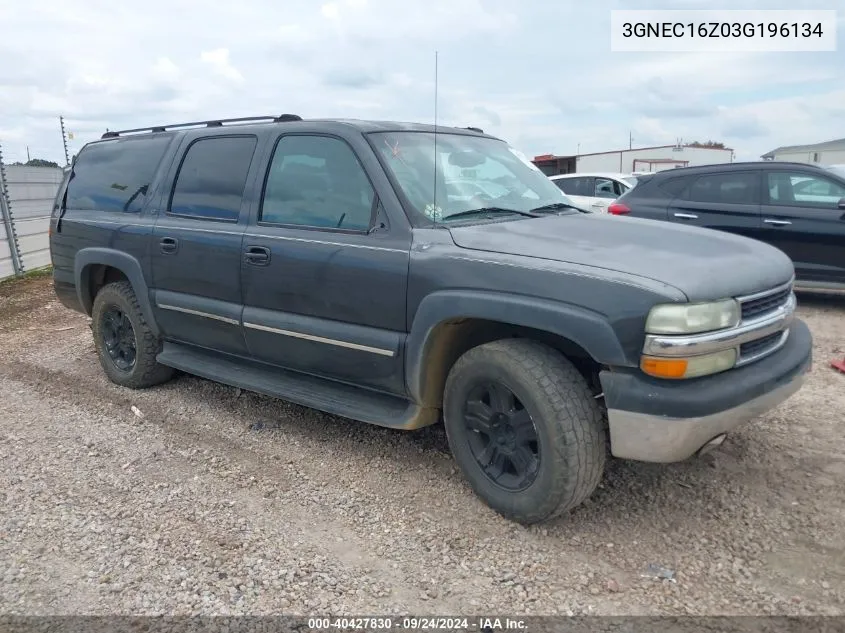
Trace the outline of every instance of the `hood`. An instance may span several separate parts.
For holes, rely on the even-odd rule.
[[[456,245],[466,249],[495,252],[582,265],[640,276],[675,287],[686,295],[690,302],[751,294],[788,282],[794,274],[793,262],[780,250],[755,240],[715,230],[681,225],[663,221],[592,214],[573,214],[449,228]]]

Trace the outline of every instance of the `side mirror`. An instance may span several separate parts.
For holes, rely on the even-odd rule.
[[[838,208],[841,209],[845,210],[845,198],[843,198],[838,201]]]

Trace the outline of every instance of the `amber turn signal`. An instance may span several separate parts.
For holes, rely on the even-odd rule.
[[[687,359],[677,359],[642,356],[640,366],[641,370],[647,374],[655,377],[664,378],[683,378],[686,374],[688,363]]]

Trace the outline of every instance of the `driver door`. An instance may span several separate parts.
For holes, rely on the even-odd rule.
[[[375,390],[397,394],[404,394],[403,349],[406,327],[407,280],[410,252],[410,235],[391,224],[381,204],[380,197],[351,144],[339,137],[299,133],[279,137],[269,164],[261,176],[267,179],[261,202],[244,235],[241,268],[244,307],[243,326],[249,353],[258,361],[309,374],[370,387]]]

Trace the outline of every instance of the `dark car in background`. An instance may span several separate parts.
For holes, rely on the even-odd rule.
[[[808,164],[769,161],[712,165],[671,170],[640,177],[637,186],[620,197],[608,210],[609,214],[655,219],[730,232],[763,241],[780,249],[792,259],[796,269],[796,285],[807,288],[845,290],[845,174]]]

